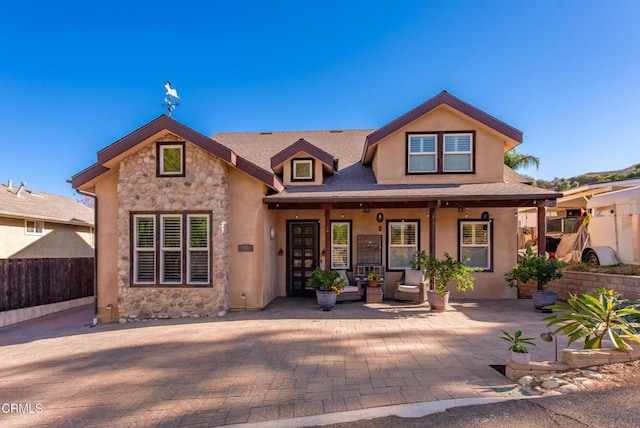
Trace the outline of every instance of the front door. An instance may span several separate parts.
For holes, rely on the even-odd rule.
[[[319,222],[288,221],[287,258],[287,292],[289,296],[302,296],[313,295],[313,290],[307,288],[306,283],[307,279],[311,276],[313,271],[319,264]]]

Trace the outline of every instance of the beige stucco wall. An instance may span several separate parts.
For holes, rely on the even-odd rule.
[[[25,233],[25,220],[16,218],[0,217],[0,258],[60,258],[93,257],[93,235],[92,228],[87,226],[78,226],[58,223],[44,222],[44,235],[30,235]]]
[[[111,322],[119,320],[118,307],[118,201],[117,188],[118,178],[117,173],[110,173],[95,185],[95,192],[98,198],[97,207],[97,218],[96,239],[97,249],[96,253],[98,310],[98,317],[100,322]]]
[[[516,298],[515,291],[506,286],[502,275],[515,264],[516,250],[516,218],[514,208],[492,208],[476,209],[468,208],[467,212],[469,220],[480,218],[482,211],[487,211],[493,220],[494,268],[492,272],[475,272],[475,289],[464,294],[454,292],[452,298]],[[420,248],[429,251],[430,220],[426,215],[427,209],[415,209],[396,209],[372,210],[368,213],[358,210],[330,210],[330,218],[335,221],[352,220],[352,267],[357,264],[357,235],[382,235],[382,263],[387,266],[387,220],[418,220],[420,224]],[[311,221],[319,221],[320,252],[325,251],[325,256],[320,259],[321,266],[325,267],[325,257],[330,257],[329,248],[325,243],[324,210],[278,210],[277,248],[282,248],[285,254],[277,257],[277,269],[278,295],[286,296],[286,220]],[[441,208],[436,211],[436,252],[438,257],[442,257],[446,251],[456,259],[458,252],[458,219],[465,219],[464,213],[459,213],[456,208]],[[388,298],[393,296],[393,284],[401,279],[402,272],[395,271],[385,273],[385,291]],[[380,224],[376,220],[377,212],[382,212],[385,220]]]
[[[414,183],[480,183],[503,182],[503,169],[495,166],[502,166],[504,153],[504,137],[491,130],[487,127],[455,110],[444,105],[419,118],[388,136],[377,143],[377,150],[372,163],[373,169],[379,184]],[[475,174],[406,174],[407,132],[471,131],[475,129]]]

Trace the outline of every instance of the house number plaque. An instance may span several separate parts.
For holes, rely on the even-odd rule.
[[[238,252],[253,252],[254,246],[250,244],[242,244],[238,245]]]

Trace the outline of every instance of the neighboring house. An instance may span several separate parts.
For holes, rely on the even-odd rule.
[[[209,138],[164,115],[98,152],[98,162],[72,178],[74,188],[97,194],[97,272],[99,319],[222,315],[231,308],[263,308],[277,296],[296,296],[310,294],[304,283],[315,267],[353,270],[358,263],[383,263],[388,294],[416,250],[424,249],[441,257],[445,252],[485,270],[476,274],[476,288],[467,295],[474,298],[516,297],[505,284],[502,274],[516,263],[517,207],[536,207],[544,219],[545,201],[554,201],[560,194],[525,184],[527,180],[503,165],[503,154],[522,142],[522,132],[444,92],[377,130],[344,130],[240,133],[220,133]]]
[[[8,184],[0,184],[0,259],[71,258],[80,258],[93,257],[93,244],[94,216],[93,209],[83,205],[67,197],[26,189],[24,184],[14,185],[9,180]]]

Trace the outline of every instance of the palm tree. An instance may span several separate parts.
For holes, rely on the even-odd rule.
[[[537,170],[539,167],[539,158],[534,156],[521,153],[519,153],[514,149],[507,151],[504,155],[504,163],[509,167],[513,169],[525,168],[525,169],[534,164]]]

